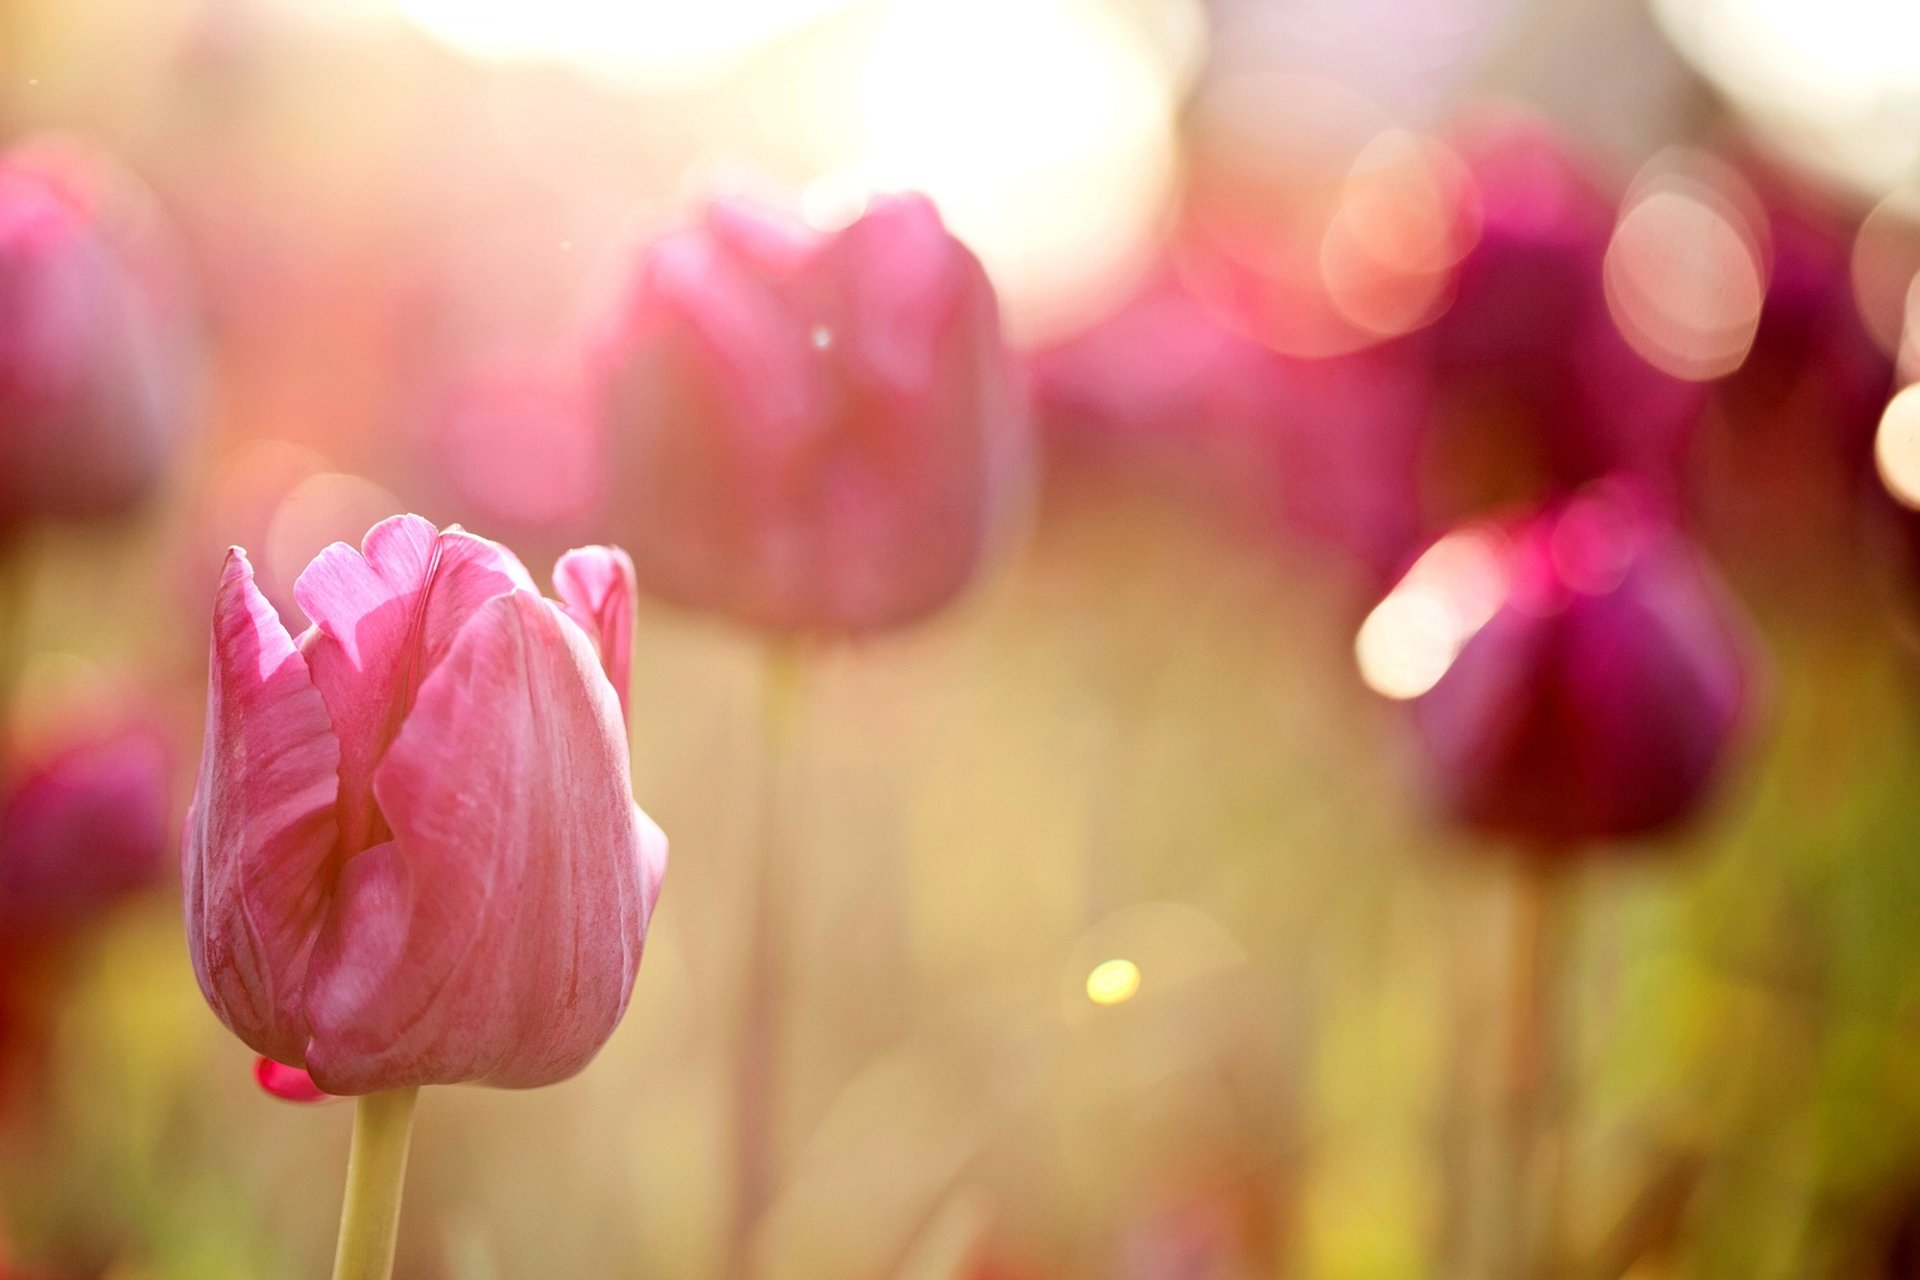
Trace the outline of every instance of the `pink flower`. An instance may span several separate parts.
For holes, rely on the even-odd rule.
[[[1554,850],[1585,841],[1650,834],[1694,813],[1718,774],[1753,695],[1745,623],[1701,556],[1639,491],[1617,482],[1590,488],[1519,523],[1503,538],[1491,576],[1485,563],[1462,560],[1480,582],[1455,600],[1486,597],[1483,625],[1469,629],[1449,667],[1414,706],[1415,718],[1444,800],[1456,817],[1473,826],[1523,838],[1535,849]],[[1495,593],[1478,590],[1492,577]]]
[[[98,517],[117,514],[146,498],[180,445],[187,419],[188,339],[182,292],[163,251],[119,208],[133,201],[132,187],[106,166],[61,146],[44,144],[0,155],[0,529],[29,519]]]
[[[997,543],[1026,488],[1029,448],[1017,376],[1002,340],[994,294],[978,261],[944,227],[930,202],[916,195],[879,200],[858,221],[831,235],[738,203],[714,203],[700,224],[661,239],[644,254],[593,353],[600,400],[615,457],[614,503],[628,523],[640,584],[664,599],[781,631],[864,632],[912,622],[946,604],[969,583]]]
[[[19,765],[0,793],[0,943],[49,936],[76,927],[129,894],[158,883],[165,875],[169,830],[170,759],[166,742],[154,726],[139,721],[89,735]]]
[[[1854,294],[1853,257],[1859,227],[1857,214],[1802,182],[1750,160],[1744,169],[1764,203],[1768,268],[1766,288],[1752,347],[1740,368],[1716,384],[1710,464],[1695,499],[1718,547],[1777,582],[1795,575],[1823,593],[1833,571],[1853,572],[1863,560],[1861,535],[1872,535],[1884,519],[1910,525],[1912,517],[1890,499],[1873,466],[1873,440],[1883,412],[1897,385],[1895,363],[1876,343]]]
[[[1317,359],[1282,355],[1218,320],[1171,272],[1165,272],[1087,329],[1034,354],[1032,364],[1036,415],[1051,453],[1048,480],[1090,462],[1158,486],[1179,480],[1208,514],[1250,514],[1255,525],[1272,525],[1346,552],[1374,583],[1390,581],[1423,530],[1419,457],[1431,408],[1429,364],[1417,339],[1387,342],[1366,350]]]
[[[1576,151],[1545,123],[1504,112],[1476,120],[1457,138],[1479,209],[1480,237],[1460,263],[1456,297],[1432,329],[1439,355],[1442,408],[1438,443],[1452,465],[1446,481],[1460,491],[1456,509],[1480,509],[1488,498],[1546,497],[1625,469],[1661,485],[1676,485],[1707,402],[1706,388],[1660,370],[1635,351],[1618,329],[1605,298],[1603,268],[1619,194],[1600,163]]]
[[[632,800],[623,714],[632,572],[624,552],[600,546],[566,553],[554,577],[564,608],[541,598],[522,564],[499,544],[406,515],[376,524],[357,551],[339,542],[322,551],[295,584],[295,598],[314,623],[295,642],[258,589],[243,551],[230,551],[215,603],[206,741],[183,849],[189,940],[197,976],[213,1010],[250,1047],[282,1064],[303,1067],[326,1093],[355,1094],[421,1084],[475,1081],[514,1088],[550,1084],[582,1069],[617,1025],[628,1001],[667,856],[664,837]]]

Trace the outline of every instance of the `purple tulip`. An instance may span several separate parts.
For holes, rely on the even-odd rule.
[[[20,767],[0,798],[0,940],[62,932],[82,924],[128,894],[153,885],[166,875],[170,842],[170,754],[161,733],[147,724],[131,724],[75,743]]]
[[[1703,802],[1752,703],[1754,682],[1744,621],[1701,555],[1637,485],[1615,480],[1585,489],[1498,533],[1484,532],[1474,555],[1424,557],[1395,593],[1425,592],[1449,623],[1416,637],[1417,643],[1443,645],[1437,679],[1414,702],[1414,718],[1445,805],[1460,821],[1550,850],[1588,841],[1650,834],[1688,818]]]
[[[128,198],[124,181],[103,165],[50,143],[0,156],[0,529],[32,519],[105,517],[125,511],[150,495],[181,443],[186,423],[188,337],[180,286],[163,251],[115,215]]]
[[[1453,483],[1465,491],[1461,509],[1478,507],[1490,496],[1540,498],[1624,469],[1662,485],[1676,482],[1707,398],[1701,385],[1668,374],[1647,361],[1623,338],[1607,305],[1603,271],[1618,198],[1598,163],[1580,155],[1543,123],[1524,116],[1504,115],[1475,122],[1458,139],[1479,204],[1480,236],[1459,266],[1456,299],[1434,327],[1445,407],[1437,429],[1456,438],[1446,451],[1461,468]],[[1532,472],[1515,480],[1516,468]]]
[[[1431,400],[1426,344],[1417,338],[1394,341],[1364,351],[1322,358],[1283,356],[1228,326],[1168,271],[1087,329],[1033,356],[1036,413],[1053,456],[1049,475],[1091,462],[1153,484],[1177,477],[1209,513],[1229,512],[1342,551],[1378,581],[1390,580],[1422,532],[1421,451]]]

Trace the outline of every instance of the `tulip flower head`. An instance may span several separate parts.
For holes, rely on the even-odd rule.
[[[1689,817],[1705,799],[1749,706],[1752,681],[1743,621],[1698,552],[1640,491],[1617,484],[1592,487],[1507,529],[1477,527],[1442,538],[1379,608],[1362,633],[1361,656],[1399,642],[1440,652],[1422,679],[1396,692],[1413,698],[1414,720],[1446,808],[1464,824],[1518,838],[1539,851],[1653,833]]]
[[[633,573],[624,552],[599,546],[568,552],[554,573],[561,604],[543,599],[513,553],[473,534],[403,515],[376,524],[358,550],[338,542],[320,553],[295,583],[295,598],[313,624],[295,641],[257,587],[243,550],[230,551],[215,600],[206,740],[183,848],[188,937],[200,986],[215,1012],[246,1044],[278,1063],[305,1069],[318,1089],[341,1095],[468,1080],[512,1088],[551,1084],[584,1068],[624,1015],[665,866],[666,842],[632,798],[624,713]]]
[[[144,499],[161,477],[183,436],[187,415],[187,332],[179,286],[150,244],[138,243],[109,217],[111,174],[103,167],[48,144],[0,155],[0,528],[39,518],[88,518],[115,515]]]
[[[1669,484],[1677,478],[1708,398],[1703,387],[1656,368],[1623,337],[1607,302],[1603,273],[1618,200],[1597,162],[1580,154],[1541,121],[1502,115],[1478,122],[1459,139],[1478,209],[1479,238],[1460,263],[1456,298],[1433,328],[1447,427],[1446,453],[1475,455],[1451,480],[1484,497],[1540,499],[1627,469],[1651,482]],[[1530,464],[1539,474],[1516,486],[1506,474]]]
[[[910,623],[946,604],[974,578],[1024,496],[1030,451],[1017,374],[1001,336],[995,295],[977,259],[946,230],[931,203],[918,195],[877,200],[857,221],[831,234],[737,202],[713,203],[701,224],[665,237],[646,251],[592,354],[598,401],[615,460],[613,493],[631,533],[640,585],[663,599],[780,632],[859,633]]]

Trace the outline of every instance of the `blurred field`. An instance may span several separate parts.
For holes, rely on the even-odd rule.
[[[1325,545],[1256,528],[1126,467],[1063,465],[1045,480],[1026,537],[955,610],[903,634],[807,647],[783,845],[794,946],[780,979],[790,1046],[778,1093],[790,1166],[758,1245],[767,1277],[1110,1277],[1116,1280],[1480,1276],[1495,1225],[1474,1191],[1488,1176],[1511,896],[1499,851],[1437,818],[1399,711],[1358,679],[1352,636],[1380,591]],[[834,87],[880,43],[997,21],[1017,48],[1020,9],[998,5],[893,29],[915,5],[849,5],[681,85],[469,57],[389,14],[240,1],[5,0],[0,17],[0,140],[51,127],[102,138],[152,185],[200,285],[208,351],[194,441],[155,502],[125,523],[29,529],[14,542],[26,658],[15,722],[20,741],[87,700],[139,699],[174,732],[183,814],[204,706],[206,614],[223,546],[252,541],[268,578],[394,509],[510,540],[533,566],[574,542],[614,536],[619,504],[515,526],[512,485],[464,489],[433,426],[446,388],[502,354],[539,365],[564,353],[615,255],[711,173],[742,162],[790,187],[854,159],[897,158],[863,131],[884,106]],[[1734,466],[1712,474],[1735,494],[1702,534],[1758,622],[1769,671],[1757,720],[1704,819],[1656,848],[1606,848],[1578,870],[1564,1069],[1566,1230],[1599,1277],[1890,1277],[1920,1274],[1920,748],[1911,567],[1902,549],[1753,503]],[[673,862],[631,1012],[605,1053],[576,1081],[528,1094],[441,1088],[422,1103],[398,1273],[422,1279],[710,1275],[727,1206],[725,1126],[763,758],[758,711],[768,645],[725,624],[643,604],[633,667],[635,794],[673,838]],[[332,1247],[349,1108],[288,1106],[255,1089],[250,1054],[206,1011],[186,959],[176,885],[164,885],[86,930],[36,989],[52,1003],[43,1071],[0,1120],[0,1274],[150,1280],[323,1274]],[[956,199],[1029,347],[1098,317],[1148,269],[1175,203],[1180,103],[1202,77],[1253,53],[1190,5],[1044,5],[1058,49],[1128,48],[1083,82],[1150,100],[1078,169],[1037,144],[1003,169],[935,131],[923,169],[978,200]],[[1512,91],[1628,156],[1725,135],[1737,118],[1636,7],[1516,3],[1440,88],[1382,108],[1426,128],[1484,87]],[[1331,26],[1326,40],[1379,80],[1393,47]],[[1088,975],[1113,958],[1137,965],[1138,992],[1100,1004]],[[1104,136],[1066,105],[1045,135],[1068,157]],[[262,441],[322,480],[276,498]],[[1871,165],[1832,181],[1859,218],[1876,202]],[[1018,89],[1029,123],[1076,83]],[[976,149],[1009,132],[991,112]]]

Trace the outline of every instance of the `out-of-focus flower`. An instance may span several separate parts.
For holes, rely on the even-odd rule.
[[[1777,178],[1762,185],[1771,261],[1758,327],[1746,362],[1719,387],[1738,430],[1755,433],[1800,427],[1823,435],[1862,472],[1869,466],[1874,428],[1892,388],[1894,364],[1869,333],[1854,298],[1850,266],[1857,221],[1822,203],[1814,194]]]
[[[1051,459],[1068,468],[1084,461],[1149,474],[1204,469],[1206,481],[1218,482],[1213,465],[1232,465],[1251,443],[1270,435],[1282,399],[1283,365],[1276,353],[1216,320],[1169,271],[1155,276],[1119,306],[1078,333],[1034,352],[1030,365],[1035,417]]]
[[[975,257],[945,229],[932,204],[921,196],[882,198],[846,228],[829,234],[736,202],[714,203],[700,224],[659,240],[645,253],[594,347],[597,392],[614,455],[612,498],[644,588],[669,601],[784,632],[860,633],[913,622],[946,604],[970,582],[1001,539],[1028,488],[1030,449],[1020,380],[1002,338],[993,289]]]
[[[1342,356],[1315,359],[1284,356],[1225,325],[1170,273],[1157,277],[1114,312],[1075,336],[1035,353],[1032,363],[1036,416],[1050,451],[1049,477],[1092,464],[1154,485],[1172,481],[1212,512],[1245,518],[1340,548],[1382,580],[1400,567],[1423,527],[1418,472],[1430,403],[1428,366],[1418,342],[1397,342]]]
[[[1689,816],[1706,796],[1751,701],[1753,682],[1745,624],[1703,559],[1644,492],[1620,480],[1588,488],[1503,531],[1486,531],[1473,554],[1424,557],[1376,615],[1390,618],[1390,641],[1441,648],[1436,676],[1414,704],[1414,717],[1446,807],[1468,825],[1517,837],[1544,851],[1587,841],[1649,834]]]
[[[162,734],[152,725],[136,722],[115,727],[18,765],[0,797],[0,939],[16,941],[68,932],[129,894],[154,885],[166,875],[169,841],[170,752]]]
[[[40,143],[0,155],[0,528],[38,518],[88,518],[115,515],[137,504],[153,490],[182,441],[187,415],[189,335],[181,284],[156,237],[133,224],[127,180],[92,158],[59,144]]]
[[[588,1063],[625,1012],[666,860],[665,838],[632,800],[621,692],[633,576],[624,553],[603,547],[568,552],[554,575],[565,608],[540,598],[525,568],[501,545],[403,515],[376,524],[359,550],[337,543],[320,553],[295,585],[296,600],[314,623],[296,644],[258,589],[243,551],[230,551],[215,603],[206,743],[183,850],[189,940],[196,973],[212,1009],[248,1045],[339,1095],[462,1080],[525,1088],[564,1079]]]
[[[1455,366],[1508,366],[1557,359],[1569,334],[1584,326],[1601,291],[1601,265],[1613,225],[1616,197],[1605,188],[1592,163],[1578,156],[1544,122],[1512,112],[1473,119],[1455,140],[1472,179],[1467,195],[1476,207],[1477,238],[1460,263],[1456,295],[1441,326],[1443,356]]]
[[[0,1114],[42,1078],[51,1045],[51,1025],[59,1010],[63,948],[125,899],[162,882],[170,872],[167,852],[173,835],[171,801],[172,752],[157,724],[143,718],[110,720],[75,729],[64,713],[58,729],[21,750],[0,781]]]
[[[1597,162],[1581,156],[1541,121],[1501,113],[1474,121],[1456,139],[1472,179],[1469,198],[1477,203],[1478,239],[1459,265],[1456,296],[1434,327],[1444,406],[1439,428],[1452,482],[1463,491],[1454,506],[1469,511],[1492,499],[1539,498],[1626,468],[1661,484],[1676,482],[1706,400],[1702,387],[1654,367],[1621,334],[1607,304],[1604,271],[1617,200]]]
[[[1767,283],[1754,341],[1745,364],[1715,387],[1718,427],[1699,499],[1709,525],[1732,553],[1776,568],[1798,561],[1832,564],[1832,551],[1853,555],[1861,510],[1887,509],[1873,474],[1874,434],[1895,383],[1894,361],[1875,340],[1856,305],[1850,269],[1858,220],[1805,186],[1755,166],[1755,186],[1764,204],[1769,246]]]

